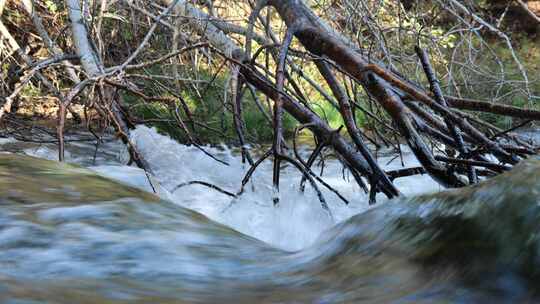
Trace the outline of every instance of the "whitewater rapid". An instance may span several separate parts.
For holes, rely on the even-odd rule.
[[[273,203],[272,172],[271,160],[265,161],[255,172],[243,195],[236,199],[227,196],[201,185],[189,185],[173,191],[177,185],[194,180],[208,182],[231,192],[236,192],[240,189],[241,181],[250,166],[241,162],[241,157],[225,146],[219,147],[203,147],[206,151],[230,165],[224,165],[207,156],[195,147],[180,144],[169,137],[158,133],[155,129],[144,126],[138,126],[131,134],[131,139],[141,154],[151,166],[152,173],[150,185],[148,176],[141,169],[125,165],[129,157],[124,146],[119,140],[110,140],[103,143],[96,149],[92,142],[72,142],[67,145],[66,161],[83,165],[105,176],[150,192],[156,191],[158,195],[179,205],[202,213],[211,219],[284,250],[293,251],[299,250],[312,244],[322,232],[351,217],[370,209],[367,196],[354,182],[338,161],[329,159],[325,163],[323,179],[349,200],[350,204],[346,206],[335,194],[320,186],[331,211],[331,217],[322,207],[315,192],[307,183],[305,194],[298,191],[301,175],[297,170],[288,166],[281,173],[280,194],[280,203],[275,207]],[[427,174],[397,179],[394,184],[406,195],[413,195],[443,190]],[[54,144],[38,144],[24,143],[21,150],[26,154],[53,160],[57,159],[57,151]],[[402,168],[401,159],[395,155],[377,158],[384,169],[395,169]],[[419,164],[410,151],[403,147],[403,162],[406,168]],[[5,145],[16,141],[4,139],[0,144]],[[384,196],[378,195],[378,204],[385,202]],[[310,150],[305,149],[301,151],[306,159]],[[320,172],[320,167],[315,167],[314,172]]]

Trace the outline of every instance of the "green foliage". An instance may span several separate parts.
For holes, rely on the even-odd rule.
[[[58,7],[55,2],[55,1],[50,0],[46,0],[44,3],[48,10],[52,13],[56,13],[58,11]]]
[[[336,129],[343,125],[344,123],[340,113],[338,109],[336,109],[333,105],[328,102],[316,102],[312,104],[313,108],[315,112],[322,118],[327,121],[330,127]]]
[[[184,90],[180,94],[188,106],[194,119],[199,122],[204,123],[211,130],[199,125],[192,126],[187,115],[183,112],[181,104],[177,104],[180,116],[194,136],[203,142],[216,144],[224,142],[229,143],[237,143],[237,135],[233,125],[233,116],[231,106],[223,104],[224,87],[226,86],[226,78],[221,75],[215,76],[203,71],[198,71],[198,80],[208,81],[198,86],[197,90],[191,89]],[[168,108],[161,103],[142,103],[137,97],[126,95],[125,101],[132,106],[134,114],[144,120],[161,120],[148,123],[160,131],[182,142],[187,142],[188,138],[175,119],[173,110]],[[271,125],[256,105],[252,96],[246,91],[243,100],[243,118],[245,125],[245,137],[250,142],[270,142],[273,136],[273,131]],[[284,129],[287,136],[293,133],[296,122],[290,115],[286,114],[283,119]]]

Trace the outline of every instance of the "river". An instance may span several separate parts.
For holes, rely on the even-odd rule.
[[[36,157],[0,154],[0,208],[0,300],[7,303],[243,303],[364,303],[533,302],[537,299],[540,258],[540,160],[533,158],[511,172],[475,187],[444,192],[425,175],[396,179],[396,185],[407,196],[387,203],[382,196],[376,206],[368,206],[366,194],[343,178],[341,164],[328,159],[324,171],[325,179],[351,202],[347,206],[331,192],[323,190],[331,213],[323,209],[314,191],[308,187],[304,194],[298,192],[300,175],[291,168],[284,169],[279,206],[272,206],[271,163],[261,165],[245,194],[235,199],[199,185],[191,185],[173,191],[178,184],[194,180],[206,181],[233,192],[237,191],[247,167],[238,156],[226,147],[205,149],[231,165],[221,165],[193,147],[181,145],[147,127],[140,126],[132,133],[132,140],[152,167],[152,186],[144,171],[126,165],[127,155],[122,144],[115,140],[108,140],[97,149],[91,142],[73,142],[68,145],[67,161],[87,168],[69,166],[43,160],[57,158],[54,144],[27,143],[9,139],[0,140],[2,150]],[[377,159],[387,169],[401,167],[401,161],[392,154]],[[406,166],[417,165],[414,157],[405,151],[403,160]],[[72,137],[78,140],[87,134]]]

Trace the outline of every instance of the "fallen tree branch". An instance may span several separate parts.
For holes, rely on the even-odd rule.
[[[213,184],[207,182],[194,180],[196,181],[191,181],[182,183],[174,187],[171,191],[171,194],[175,192],[179,189],[186,186],[198,184],[209,188],[217,191],[228,196],[235,198],[237,198],[237,195],[229,191],[223,189]]]
[[[419,57],[431,87],[432,92],[436,101],[443,107],[448,107],[447,103],[444,97],[437,78],[429,60],[427,52],[416,45],[416,50],[418,57]],[[446,117],[444,118],[446,126],[450,133],[461,155],[461,157],[465,157],[469,150],[465,145],[462,134],[460,129],[455,125]],[[469,184],[474,184],[478,182],[477,175],[475,170],[473,166],[468,166],[468,174]]]

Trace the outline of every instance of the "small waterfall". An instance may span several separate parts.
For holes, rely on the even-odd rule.
[[[207,182],[231,192],[238,192],[242,178],[250,166],[241,162],[241,157],[228,147],[203,147],[206,151],[230,164],[224,165],[210,158],[195,147],[180,144],[165,135],[159,134],[155,129],[140,125],[131,133],[132,139],[139,151],[151,165],[153,173],[151,186],[147,175],[140,169],[126,165],[128,158],[124,145],[116,139],[108,138],[96,148],[93,141],[74,141],[67,144],[66,162],[83,165],[105,176],[150,192],[156,190],[161,197],[182,206],[199,212],[214,220],[281,249],[295,251],[312,245],[322,232],[356,215],[370,209],[366,195],[343,170],[342,165],[334,159],[326,159],[324,166],[323,179],[349,200],[350,204],[346,205],[333,193],[320,186],[333,216],[329,217],[321,206],[314,190],[307,184],[305,193],[299,192],[300,174],[296,169],[289,167],[284,168],[281,179],[280,204],[274,207],[272,200],[272,164],[268,159],[256,170],[243,195],[235,200],[218,192],[197,184],[175,189],[179,184],[195,180]],[[57,156],[56,145],[19,142],[13,139],[1,139],[0,144],[4,150],[55,160]],[[395,179],[396,186],[407,196],[436,192],[442,190],[427,174]],[[377,161],[387,170],[402,168],[401,159],[397,154],[380,156]],[[406,167],[417,166],[418,162],[407,148],[403,147],[403,162]],[[89,138],[88,134],[67,135],[66,140],[78,140],[84,137]],[[311,151],[304,147],[301,152],[306,159]],[[378,195],[379,204],[385,204],[385,196]],[[534,137],[539,133],[527,132],[527,137]],[[319,172],[321,168],[316,166],[313,171]]]
[[[298,250],[312,244],[322,232],[354,215],[369,210],[367,195],[351,181],[344,178],[342,165],[336,160],[329,160],[325,162],[323,179],[349,200],[350,205],[346,205],[332,192],[320,186],[331,210],[332,218],[322,209],[315,192],[307,183],[305,194],[299,191],[301,175],[295,168],[288,167],[283,170],[280,185],[280,204],[274,207],[272,199],[272,163],[267,160],[257,169],[244,194],[233,200],[229,197],[199,185],[192,185],[181,188],[164,197],[182,206],[199,212],[214,220],[282,249],[291,250]],[[139,151],[150,164],[156,179],[163,188],[171,191],[179,184],[195,180],[208,182],[232,192],[239,191],[243,176],[249,168],[248,164],[242,164],[241,158],[226,147],[216,148],[204,147],[209,153],[230,164],[226,166],[210,158],[195,147],[180,144],[168,137],[160,134],[154,129],[139,125],[132,133],[132,139]],[[441,189],[426,175],[397,179],[396,184],[400,190],[409,195],[432,192]],[[381,157],[378,161],[387,169],[401,168],[400,159],[393,155],[389,157]],[[406,166],[414,166],[418,164],[414,156],[406,151],[403,160]],[[385,197],[379,194],[378,201],[383,204]],[[317,173],[321,168],[314,168]]]

